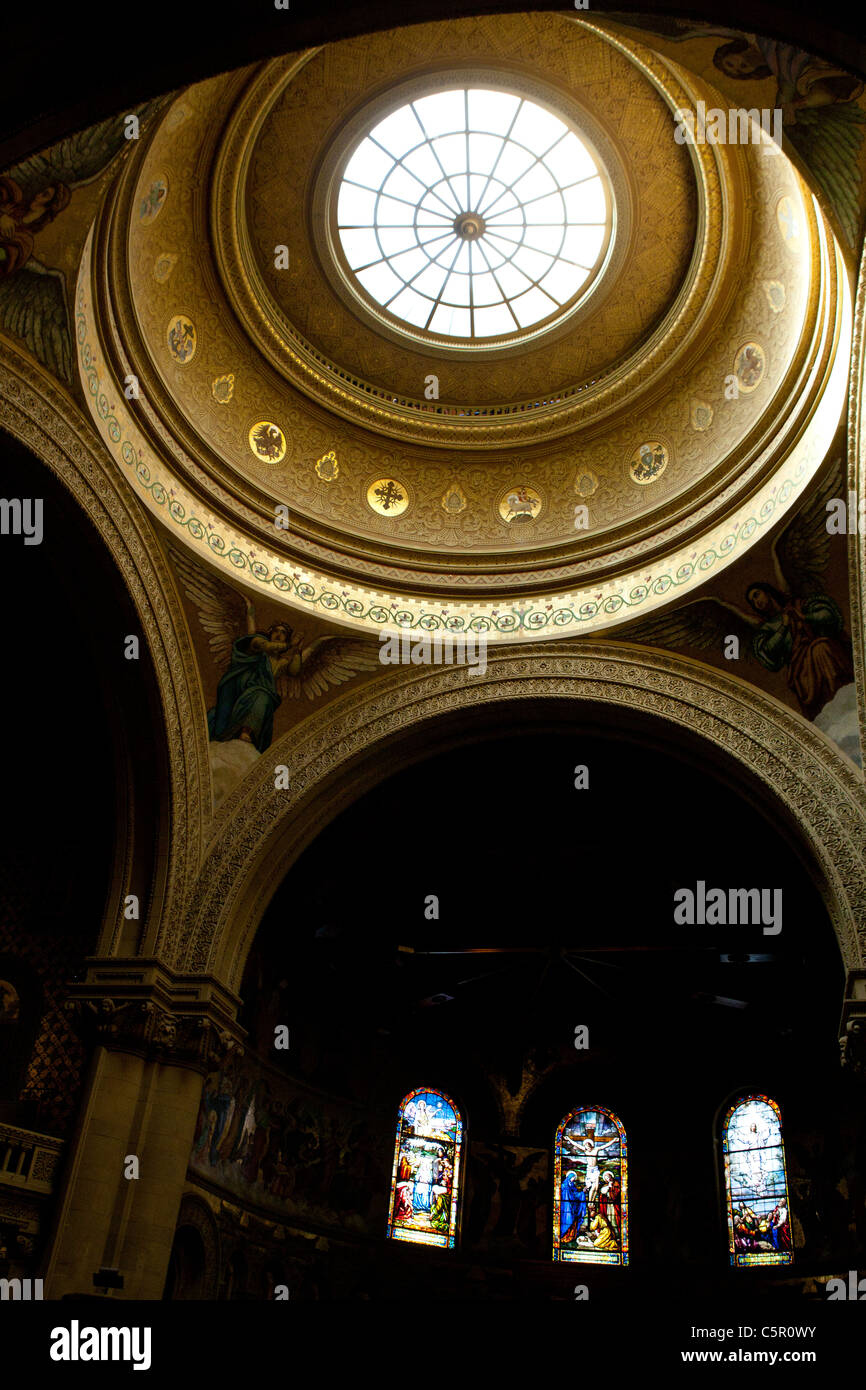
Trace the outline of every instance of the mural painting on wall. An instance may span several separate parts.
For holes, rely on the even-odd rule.
[[[754,568],[761,559],[754,552],[744,564],[732,567],[736,576],[750,574],[741,592],[746,605],[721,597],[705,597],[628,625],[617,634],[623,638],[675,649],[697,648],[738,674],[744,675],[780,696],[786,691],[789,703],[831,737],[856,763],[861,764],[852,647],[841,602],[831,595],[828,578],[834,537],[828,530],[828,502],[845,494],[838,467],[825,477],[793,519],[772,542],[768,559],[773,568],[772,579]],[[777,678],[756,680],[757,667]],[[844,567],[844,537],[839,552]],[[837,581],[837,594],[843,594],[841,582]]]
[[[69,207],[75,190],[94,181],[128,143],[125,137],[126,115],[117,115],[60,142],[40,154],[25,159],[0,175],[0,330],[22,339],[33,355],[66,384],[72,384],[74,355],[66,276],[61,269],[44,263],[36,254],[38,235]],[[161,102],[155,100],[136,109],[140,128]]]
[[[320,1223],[365,1232],[379,1231],[385,1210],[390,1135],[378,1135],[378,1145],[371,1143],[367,1122],[354,1107],[292,1082],[249,1057],[206,1076],[189,1161],[193,1172],[253,1204]]]
[[[665,16],[643,17],[622,12],[607,12],[606,17],[629,27],[655,34],[663,43],[692,44],[688,53],[678,55],[684,65],[714,81],[727,96],[738,96],[746,108],[772,107],[781,110],[784,136],[803,161],[835,215],[849,248],[856,247],[862,215],[864,148],[866,113],[861,103],[866,85],[856,75],[787,43],[757,35]],[[773,83],[776,91],[754,96],[744,84]],[[710,62],[714,71],[712,78],[708,70]]]
[[[207,713],[212,772],[216,782],[229,768],[234,781],[269,747],[274,736],[274,714],[284,700],[295,701],[304,695],[309,701],[362,672],[379,668],[378,645],[358,639],[326,636],[308,642],[286,622],[279,619],[265,628],[258,622],[253,601],[210,574],[179,550],[171,547],[171,557],[206,638],[214,665],[221,671],[214,703]]]

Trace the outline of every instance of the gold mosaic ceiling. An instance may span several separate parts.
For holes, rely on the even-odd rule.
[[[794,493],[821,462],[815,410],[833,360],[836,258],[815,204],[787,159],[756,146],[676,145],[673,109],[715,100],[712,89],[629,38],[563,16],[535,14],[424,25],[342,42],[210,80],[182,93],[126,169],[90,240],[77,291],[83,374],[103,435],[151,508],[194,551],[295,607],[314,605],[350,626],[381,627],[382,614],[491,623],[492,635],[514,636],[530,606],[591,628],[617,619],[640,587],[650,607],[690,584],[697,555],[743,553],[768,496],[784,502],[782,468]],[[354,311],[326,274],[318,225],[320,172],[356,113],[397,84],[470,79],[481,72],[570,105],[609,177],[617,215],[610,264],[585,308],[554,337],[505,355],[442,355],[392,341]],[[137,378],[139,397],[123,393],[130,373]]]

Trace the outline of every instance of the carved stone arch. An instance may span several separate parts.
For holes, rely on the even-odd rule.
[[[847,970],[860,968],[866,944],[866,790],[858,770],[814,726],[770,696],[738,678],[677,655],[621,643],[569,642],[540,648],[491,648],[485,676],[459,666],[425,671],[407,666],[338,698],[273,744],[222,807],[183,930],[182,951],[186,969],[213,972],[231,989],[238,990],[252,939],[270,898],[300,852],[339,811],[382,778],[383,759],[390,774],[425,753],[405,754],[405,742],[420,728],[427,754],[436,730],[461,711],[576,701],[651,718],[650,728],[692,740],[741,787],[747,786],[792,832],[824,898]],[[290,789],[275,790],[274,766],[288,766]]]
[[[199,1287],[193,1291],[181,1290],[173,1296],[183,1298],[193,1297],[203,1300],[215,1300],[221,1281],[222,1269],[221,1242],[218,1224],[210,1207],[199,1197],[188,1193],[182,1198],[175,1231],[175,1242],[180,1233],[194,1231],[200,1242],[203,1261],[203,1270]]]
[[[150,522],[77,405],[47,372],[3,339],[3,359],[0,365],[0,426],[29,449],[63,483],[101,539],[136,610],[152,658],[165,729],[170,781],[170,800],[166,794],[163,838],[154,857],[157,865],[147,917],[143,916],[140,953],[172,961],[171,925],[176,921],[199,862],[206,817],[210,816],[210,783],[202,701],[195,678],[196,666],[182,611],[167,564]],[[114,954],[126,868],[124,845],[119,844],[112,888],[100,934],[98,955]]]

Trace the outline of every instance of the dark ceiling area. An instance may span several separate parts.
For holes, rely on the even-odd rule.
[[[276,9],[273,0],[256,0],[256,4],[178,5],[156,0],[143,11],[120,12],[109,0],[96,0],[87,7],[85,23],[79,7],[52,0],[38,8],[15,6],[3,21],[4,52],[16,59],[5,63],[0,110],[0,169],[81,128],[181,86],[260,59],[363,33],[429,21],[491,13],[552,10],[574,13],[574,6],[553,6],[541,0],[420,0],[409,9],[395,0],[322,4],[312,0],[291,0],[287,9]],[[696,19],[780,38],[866,76],[866,25],[859,7],[793,7],[762,0],[721,5],[715,0],[644,0],[637,12],[647,15]],[[625,13],[621,0],[611,5],[593,1],[589,17]],[[128,62],[133,40],[135,59]]]
[[[475,1118],[496,1127],[485,1077],[496,1072],[516,1093],[525,1064],[548,1072],[549,1103],[527,1109],[532,1142],[542,1142],[557,1104],[567,1105],[576,1080],[637,1095],[660,1077],[686,1089],[699,1088],[710,1113],[735,1086],[783,1084],[792,1069],[837,1068],[836,1023],[843,975],[837,944],[819,894],[791,845],[758,809],[704,765],[591,725],[538,729],[466,743],[392,775],[331,822],[293,867],[265,914],[242,987],[251,1042],[264,1053],[274,1021],[290,1022],[293,1042],[284,1065],[302,1080],[383,1108],[421,1075],[472,1098]],[[673,893],[700,880],[709,887],[782,889],[782,931],[766,935],[761,926],[676,925]],[[576,1026],[589,1028],[589,1048],[575,1050]],[[439,919],[425,919],[427,895],[437,895]],[[589,788],[576,790],[574,768],[588,768]]]

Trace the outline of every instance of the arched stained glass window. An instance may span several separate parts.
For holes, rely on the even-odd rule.
[[[736,1265],[789,1264],[793,1261],[790,1214],[780,1111],[776,1102],[764,1095],[751,1095],[739,1099],[728,1109],[723,1125],[722,1136],[731,1263]]]
[[[392,1238],[435,1246],[454,1247],[457,1233],[464,1125],[454,1102],[442,1092],[428,1087],[419,1087],[408,1094],[400,1104],[398,1115],[387,1235]]]
[[[555,1143],[553,1260],[628,1265],[627,1143],[624,1127],[611,1111],[595,1106],[576,1109],[567,1116],[557,1130]]]

